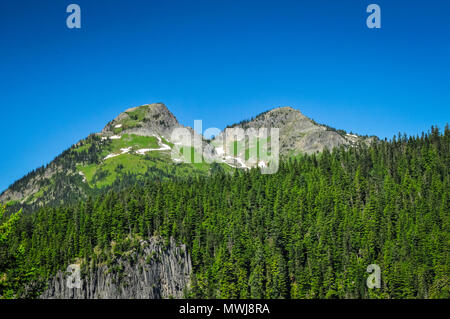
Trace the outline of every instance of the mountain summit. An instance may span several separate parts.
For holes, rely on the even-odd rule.
[[[133,134],[145,136],[151,136],[156,134],[164,136],[169,136],[174,128],[180,127],[179,123],[175,117],[163,103],[154,103],[131,108],[121,113],[113,120],[105,126],[101,133],[104,136],[110,136],[119,134]]]
[[[215,147],[216,155],[225,163],[233,167],[242,168],[249,168],[255,166],[263,168],[268,165],[268,160],[261,160],[261,156],[254,158],[258,151],[249,152],[253,148],[249,145],[255,145],[265,143],[272,154],[272,149],[274,140],[271,135],[271,129],[278,128],[278,147],[274,150],[278,150],[280,157],[286,157],[298,155],[299,153],[310,154],[321,152],[326,149],[331,150],[336,147],[342,146],[355,146],[359,143],[370,143],[375,139],[360,136],[353,134],[349,134],[342,130],[336,130],[328,126],[319,124],[302,114],[300,111],[288,106],[277,108],[264,112],[249,120],[242,121],[227,127],[224,131],[213,139],[210,143]],[[254,129],[258,131],[263,128],[267,129],[268,136],[253,137],[251,141],[249,136],[240,137],[238,140],[224,138],[237,133],[233,133],[236,128],[241,128],[245,131],[249,129]]]
[[[240,127],[244,129],[250,128],[279,128],[279,142],[281,155],[294,155],[300,153],[305,153],[310,154],[323,151],[325,149],[331,150],[335,147],[342,145],[352,146],[367,139],[353,134],[348,134],[344,131],[339,131],[327,126],[319,124],[302,114],[299,110],[287,106],[277,108],[261,113],[251,120],[235,124],[229,127]]]

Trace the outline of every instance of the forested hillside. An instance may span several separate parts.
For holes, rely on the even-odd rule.
[[[158,235],[169,241],[171,237],[185,244],[192,258],[193,272],[188,296],[200,298],[450,298],[449,250],[450,238],[449,166],[450,162],[450,133],[448,125],[443,133],[436,128],[420,137],[399,136],[388,142],[384,141],[368,146],[336,149],[332,152],[301,156],[283,161],[277,174],[263,175],[256,169],[225,174],[219,170],[210,177],[198,177],[182,180],[148,181],[121,191],[114,191],[72,206],[56,208],[42,208],[31,215],[14,215],[12,221],[4,216],[0,221],[0,297],[35,295],[42,289],[41,283],[77,259],[85,264],[109,263],[143,238]],[[382,289],[369,290],[366,286],[368,264],[378,264],[381,268]],[[19,281],[18,272],[28,274]]]

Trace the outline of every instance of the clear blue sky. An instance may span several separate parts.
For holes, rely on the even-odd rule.
[[[111,119],[128,107],[160,101],[165,103],[182,124],[192,126],[194,119],[202,119],[205,127],[221,128],[276,106],[293,106],[318,122],[349,131],[389,138],[400,131],[412,135],[426,131],[434,124],[444,127],[450,116],[450,1],[436,0],[311,0],[307,1],[191,0],[126,1],[58,0],[46,1],[1,0],[0,5],[0,101],[2,119],[0,145],[0,191],[31,170],[50,161],[63,150],[92,132],[98,132]],[[367,5],[371,3],[379,3],[382,11],[382,29],[370,31],[365,25]],[[66,27],[66,7],[71,3],[80,4],[82,11],[82,30],[71,30]]]

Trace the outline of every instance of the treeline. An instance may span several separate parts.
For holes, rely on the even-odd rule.
[[[23,177],[13,183],[10,187],[11,190],[20,192],[24,188],[26,188],[30,180],[38,176],[42,176],[47,168],[52,164],[54,168],[58,168],[64,170],[74,170],[77,164],[83,163],[87,164],[100,162],[99,154],[104,144],[108,143],[108,141],[102,141],[99,136],[91,133],[86,139],[82,140],[77,144],[65,150],[52,161],[51,163],[33,170]],[[84,151],[80,152],[74,151],[75,147],[82,146],[85,145],[90,145]]]
[[[186,243],[193,262],[192,285],[188,295],[197,298],[450,298],[449,249],[450,238],[449,195],[450,132],[448,125],[442,133],[436,128],[420,137],[399,136],[390,142],[381,141],[369,147],[343,148],[317,155],[304,156],[281,163],[278,173],[271,175],[261,175],[257,169],[238,171],[231,175],[218,172],[211,177],[161,182],[157,181],[131,187],[123,191],[113,191],[72,207],[43,208],[30,216],[22,216],[0,248],[2,258],[16,254],[19,248],[27,258],[18,269],[33,269],[29,277],[45,279],[77,259],[94,263],[110,260],[130,247],[132,239],[157,235]],[[371,290],[366,287],[367,267],[371,263],[381,267],[381,288]],[[15,270],[8,264],[0,263],[0,290],[13,278]],[[23,295],[27,290],[17,288],[15,292]]]
[[[36,198],[32,197],[27,198],[16,201],[11,201],[7,209],[7,216],[22,208],[25,214],[32,212],[44,204],[48,206],[55,206],[63,204],[71,204],[87,197],[87,195],[95,195],[98,191],[87,186],[78,174],[67,174],[77,172],[76,165],[99,163],[101,159],[100,156],[101,151],[110,141],[101,139],[98,135],[92,134],[85,139],[65,150],[50,163],[33,170],[23,177],[10,185],[9,189],[20,194],[25,194],[27,189],[32,189],[38,187],[41,192],[36,194]],[[81,151],[77,151],[76,147],[84,147],[86,148]],[[45,175],[53,176],[49,179]]]

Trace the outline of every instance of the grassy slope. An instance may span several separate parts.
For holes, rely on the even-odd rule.
[[[114,128],[114,134],[118,134],[127,129],[131,128],[138,127],[141,122],[144,121],[146,111],[145,107],[140,107],[132,111],[126,113],[129,115],[129,118],[126,118],[116,123],[123,125],[122,126],[118,128]]]
[[[124,134],[121,139],[113,139],[101,152],[101,157],[104,158],[109,154],[121,154],[107,159],[103,159],[100,163],[96,163],[85,165],[77,165],[77,169],[82,172],[90,188],[102,188],[106,186],[111,185],[117,180],[128,174],[136,175],[137,180],[146,176],[155,176],[159,177],[172,176],[183,177],[197,175],[208,175],[212,165],[203,162],[190,164],[173,162],[171,158],[171,151],[167,150],[161,151],[149,151],[144,155],[136,154],[135,151],[139,149],[157,149],[161,147],[156,137],[139,136],[132,134]],[[122,155],[120,150],[131,147],[130,152]],[[173,147],[173,144],[162,138],[162,143]],[[222,168],[226,171],[231,170],[227,165],[221,164]],[[86,149],[87,145],[79,147]],[[194,152],[191,159],[193,161]]]
[[[193,155],[190,163],[174,162],[171,157],[171,150],[155,151],[146,152],[144,156],[135,152],[140,149],[157,149],[162,147],[156,136],[142,136],[131,134],[123,134],[120,139],[114,139],[102,140],[98,138],[89,137],[74,146],[63,155],[60,161],[65,163],[63,170],[48,178],[41,176],[38,182],[39,190],[21,200],[15,201],[18,207],[24,204],[38,207],[41,201],[47,204],[53,202],[59,198],[63,200],[72,199],[92,194],[99,190],[113,185],[116,181],[120,181],[124,178],[131,182],[151,178],[159,178],[164,179],[176,177],[182,178],[196,176],[205,176],[216,170],[216,165],[212,171],[212,165],[204,162],[198,163],[193,163]],[[226,173],[235,170],[225,164],[218,164]],[[174,148],[173,144],[161,137],[161,143]],[[121,154],[123,149],[129,149],[129,153]],[[105,157],[112,154],[118,155],[105,159]]]

